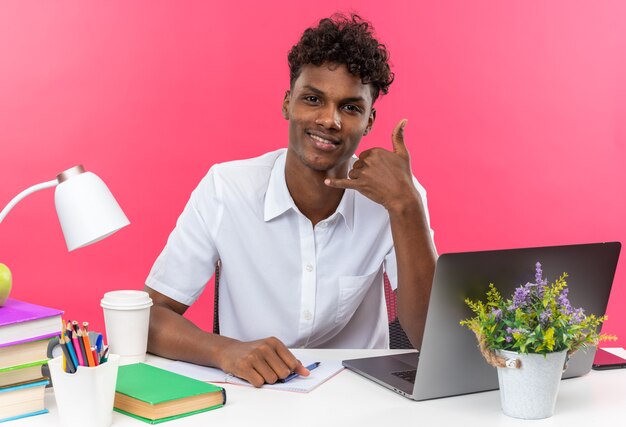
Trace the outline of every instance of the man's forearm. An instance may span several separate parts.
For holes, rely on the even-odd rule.
[[[221,368],[219,361],[219,350],[226,341],[232,341],[232,339],[205,332],[181,315],[164,306],[156,304],[151,308],[151,315],[148,344],[148,351],[166,358],[190,362],[196,364]]]
[[[273,384],[280,378],[285,378],[293,372],[306,376],[310,373],[295,357],[279,339],[270,337],[254,341],[244,342],[230,338],[205,332],[183,317],[184,308],[179,306],[179,311],[174,310],[166,303],[159,303],[152,307],[149,333],[148,350],[155,354],[172,359],[185,361],[200,365],[213,366],[244,379],[257,387],[267,383]]]
[[[418,196],[415,202],[405,204],[389,209],[392,234],[396,253],[398,272],[398,287],[397,292],[398,316],[401,324],[415,348],[419,349],[421,345],[436,262],[436,253],[433,245],[429,228],[425,216],[421,200]]]

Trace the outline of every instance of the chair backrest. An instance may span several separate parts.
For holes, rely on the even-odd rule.
[[[390,349],[411,349],[413,348],[406,334],[400,325],[397,315],[396,304],[396,294],[392,289],[388,278],[385,272],[384,277],[384,290],[388,316],[389,325]],[[219,334],[219,280],[222,261],[218,260],[215,267],[214,284],[214,306],[213,329],[213,334]]]
[[[215,268],[214,281],[214,306],[213,329],[213,333],[220,335],[219,324],[219,281],[221,266],[221,260],[217,260]]]
[[[385,272],[384,277],[384,290],[388,316],[390,347],[392,349],[412,349],[414,348],[411,343],[405,332],[401,326],[397,314],[397,299],[396,294],[391,287],[387,274]]]

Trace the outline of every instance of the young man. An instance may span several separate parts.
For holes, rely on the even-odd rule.
[[[370,25],[357,17],[336,17],[321,20],[318,27],[307,29],[289,54],[290,86],[283,100],[283,115],[289,123],[289,148],[266,154],[258,158],[215,165],[197,187],[148,278],[145,287],[153,299],[148,350],[165,357],[218,367],[257,386],[275,382],[293,372],[308,376],[308,372],[287,348],[291,347],[388,348],[387,318],[382,287],[384,271],[397,288],[399,319],[415,347],[420,346],[436,258],[429,225],[424,190],[412,176],[409,155],[403,139],[406,120],[399,121],[386,147],[366,150],[357,158],[353,156],[362,137],[370,131],[377,115],[373,105],[380,92],[385,93],[393,80],[385,47],[373,38]],[[221,260],[219,335],[205,333],[182,316],[186,309],[195,301],[214,272],[216,260]]]

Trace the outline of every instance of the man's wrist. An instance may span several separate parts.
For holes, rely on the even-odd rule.
[[[211,347],[211,358],[213,362],[212,366],[215,366],[223,370],[224,370],[224,363],[228,349],[238,341],[232,338],[227,337],[215,334],[211,334],[213,335],[213,344]]]
[[[403,197],[395,198],[386,204],[385,207],[391,217],[398,216],[402,217],[403,216],[419,214],[423,212],[423,204],[419,194],[416,190]]]

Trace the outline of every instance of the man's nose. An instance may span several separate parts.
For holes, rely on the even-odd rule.
[[[319,114],[316,120],[316,124],[325,128],[326,129],[330,129],[341,130],[341,120],[339,112],[337,108],[333,105],[329,105],[319,110]]]

